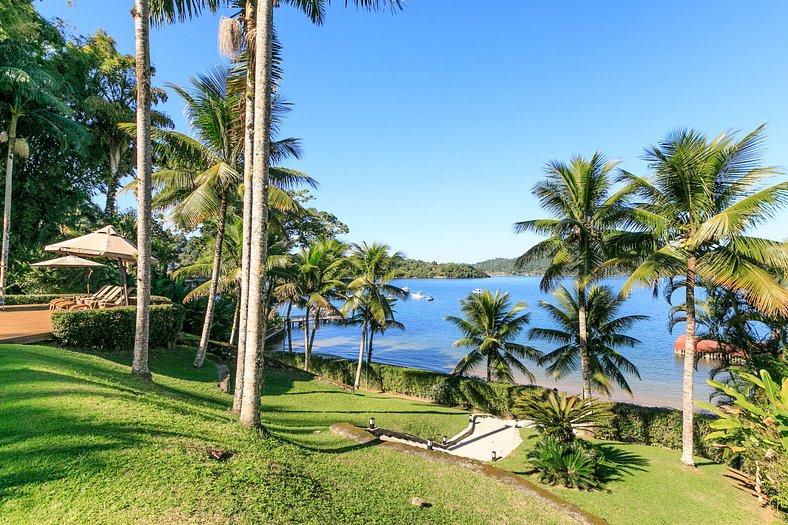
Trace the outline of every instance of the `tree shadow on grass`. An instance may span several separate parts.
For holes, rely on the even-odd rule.
[[[599,453],[600,453],[603,459],[603,463],[600,469],[600,483],[605,484],[623,479],[625,475],[633,476],[635,472],[646,472],[649,464],[648,460],[643,457],[629,451],[623,449],[611,443],[601,443],[594,446]]]

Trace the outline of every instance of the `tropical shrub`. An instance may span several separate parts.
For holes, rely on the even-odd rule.
[[[565,391],[558,396],[553,392],[549,392],[545,399],[526,395],[519,398],[515,404],[514,412],[518,417],[532,421],[535,427],[544,438],[553,438],[566,443],[574,441],[576,430],[581,429],[593,432],[597,430],[607,428],[613,417],[609,403],[604,403],[592,398],[582,398],[578,396],[567,396]]]
[[[131,351],[134,346],[136,315],[136,306],[95,310],[75,310],[52,312],[52,333],[59,344],[65,346],[103,351]],[[184,309],[181,305],[173,304],[151,305],[150,312],[149,344],[151,348],[170,348],[175,344],[178,334],[182,330]]]
[[[736,381],[729,384],[708,380],[709,384],[725,394],[730,399],[730,404],[717,407],[707,403],[696,403],[720,417],[709,425],[714,430],[704,438],[723,448],[726,457],[738,457],[744,460],[742,468],[753,477],[757,491],[769,497],[773,505],[782,509],[788,508],[788,378],[784,379],[781,385],[774,381],[768,371],[761,370],[759,376],[744,372],[736,373]]]
[[[589,442],[579,439],[565,441],[553,436],[544,435],[527,455],[530,464],[538,471],[540,482],[585,490],[597,488],[601,485],[600,479],[601,475],[600,470],[604,462],[601,456]]]

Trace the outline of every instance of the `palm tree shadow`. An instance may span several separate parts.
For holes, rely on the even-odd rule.
[[[643,457],[608,443],[596,444],[596,449],[602,457],[602,461],[599,469],[599,478],[601,483],[605,484],[623,479],[625,475],[634,475],[635,472],[642,472],[647,471],[648,461]]]

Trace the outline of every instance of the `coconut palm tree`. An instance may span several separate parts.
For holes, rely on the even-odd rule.
[[[4,106],[8,113],[9,126],[7,131],[0,135],[0,142],[7,141],[7,151],[5,171],[2,246],[0,253],[0,291],[5,290],[9,263],[11,214],[14,163],[15,157],[26,158],[29,154],[29,145],[24,138],[18,137],[17,130],[20,119],[40,122],[45,126],[52,138],[63,144],[70,142],[78,147],[83,139],[84,129],[68,117],[72,112],[60,94],[65,87],[47,67],[32,59],[23,59],[18,62],[0,66],[0,92],[3,96],[0,107]]]
[[[354,312],[361,313],[360,323],[362,330],[357,367],[353,388],[359,388],[365,351],[368,343],[368,335],[373,319],[381,326],[387,326],[387,321],[394,318],[393,305],[396,299],[404,299],[408,297],[407,292],[389,283],[401,273],[397,268],[403,257],[400,252],[391,252],[389,245],[374,243],[351,244],[351,254],[347,261],[349,273],[353,279],[347,286],[350,295],[342,309],[343,314],[350,315]]]
[[[304,369],[308,371],[315,337],[322,315],[340,314],[339,309],[331,302],[344,298],[344,284],[341,279],[345,263],[344,254],[347,246],[335,239],[319,241],[303,249],[293,257],[293,267],[290,273],[291,277],[275,288],[275,295],[292,304],[304,309],[304,344],[305,348]],[[312,317],[312,323],[310,332],[310,313]]]
[[[550,259],[550,264],[539,285],[544,292],[554,289],[563,276],[572,275],[577,277],[579,317],[578,343],[584,398],[592,395],[592,386],[588,357],[587,288],[610,272],[612,268],[607,263],[611,258],[613,245],[610,241],[624,223],[627,213],[627,191],[613,192],[614,179],[613,172],[618,165],[618,161],[606,161],[601,152],[597,152],[589,159],[579,156],[572,158],[568,164],[557,161],[550,162],[545,169],[546,178],[533,187],[533,194],[539,198],[542,207],[552,214],[555,218],[522,221],[515,224],[516,233],[530,232],[548,236],[519,257],[515,264],[521,267],[529,263],[546,257]]]
[[[202,367],[207,349],[219,281],[226,216],[230,200],[239,189],[242,179],[241,174],[243,135],[237,116],[238,100],[227,92],[229,72],[225,67],[216,67],[211,72],[191,79],[191,87],[186,89],[176,85],[168,85],[185,101],[187,118],[196,138],[171,130],[153,129],[157,152],[169,169],[158,170],[154,175],[154,182],[160,190],[153,202],[154,207],[171,209],[170,217],[181,227],[193,227],[206,221],[215,219],[217,227],[213,267],[206,311],[200,343],[194,362],[196,368]],[[279,186],[290,187],[297,182],[317,185],[314,180],[301,173],[283,168],[271,168],[274,186],[269,194],[272,206],[277,209],[297,210],[300,206]],[[290,138],[272,144],[273,159],[280,160],[290,155],[300,156],[300,146],[297,140]],[[276,100],[276,121],[287,109],[286,103]]]
[[[624,302],[622,298],[614,296],[609,286],[595,286],[587,290],[587,359],[592,390],[609,396],[613,384],[632,395],[632,390],[624,374],[631,374],[639,379],[640,375],[635,365],[618,352],[616,348],[632,348],[641,342],[625,334],[631,327],[649,316],[639,315],[617,316]],[[540,306],[556,324],[556,328],[533,328],[529,330],[529,338],[542,340],[561,345],[540,359],[540,365],[548,364],[546,370],[553,378],[560,378],[580,369],[579,322],[579,293],[576,287],[571,291],[561,285],[554,294],[555,304],[540,300]]]
[[[266,258],[267,222],[267,196],[269,157],[268,151],[271,107],[271,95],[273,90],[272,65],[273,43],[273,6],[285,3],[272,0],[257,0],[255,12],[255,36],[254,55],[255,64],[253,165],[251,175],[252,196],[249,237],[251,244],[248,271],[248,289],[245,351],[244,356],[244,381],[241,399],[240,422],[247,426],[259,426],[260,382],[262,360],[261,349],[265,336],[265,329],[260,314],[260,305],[267,302],[261,295],[264,289],[264,279],[263,262]],[[324,15],[324,8],[328,0],[287,0],[289,4],[301,9],[316,23],[321,23]],[[402,5],[400,0],[353,0],[356,5],[363,8],[375,9],[383,5],[396,6]]]
[[[198,15],[203,9],[215,10],[221,4],[221,0],[136,0],[132,11],[135,27],[135,55],[137,102],[136,115],[137,177],[137,199],[138,203],[137,224],[137,303],[135,329],[134,355],[132,365],[132,374],[149,380],[153,377],[148,367],[149,312],[151,281],[151,178],[152,166],[151,143],[151,104],[152,100],[149,28],[152,19],[155,23],[170,23],[177,19],[186,20]]]
[[[518,371],[532,382],[534,377],[530,370],[522,363],[523,358],[536,361],[542,356],[537,349],[516,342],[529,322],[530,313],[525,312],[527,306],[523,301],[512,305],[508,294],[497,290],[494,295],[487,289],[480,293],[472,293],[460,301],[460,310],[464,317],[448,316],[444,318],[456,325],[464,336],[453,343],[454,347],[472,349],[455,367],[450,373],[461,376],[477,370],[480,366],[485,365],[487,381],[499,381],[514,382],[513,370]]]
[[[647,149],[645,156],[652,174],[649,178],[626,174],[631,188],[643,199],[634,210],[633,223],[642,230],[630,236],[639,249],[649,248],[644,259],[627,281],[622,291],[625,296],[634,285],[653,285],[663,278],[680,277],[686,299],[685,353],[684,357],[682,463],[693,465],[693,375],[696,341],[696,289],[699,279],[741,294],[754,306],[768,315],[788,313],[788,292],[769,269],[780,270],[788,267],[788,244],[746,235],[749,230],[773,215],[776,209],[788,203],[788,181],[764,187],[764,181],[780,172],[776,168],[762,165],[764,127],[760,126],[739,140],[732,134],[724,133],[710,140],[700,132],[684,129],[669,134],[664,141]]]

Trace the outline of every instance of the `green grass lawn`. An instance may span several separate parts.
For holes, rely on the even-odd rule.
[[[583,491],[544,486],[556,494],[615,525],[669,525],[680,524],[751,525],[772,523],[772,513],[758,506],[756,499],[743,491],[727,476],[727,467],[696,457],[697,469],[688,469],[680,465],[680,451],[641,445],[599,441],[607,457],[620,465],[602,491]],[[512,455],[497,463],[498,466],[524,476],[537,483],[536,476],[529,476],[525,465],[527,452],[533,446],[535,431],[525,429],[521,431],[525,443]]]
[[[495,481],[471,471],[402,454],[384,447],[359,445],[330,434],[328,426],[341,420],[361,425],[373,414],[381,425],[418,433],[453,434],[467,423],[467,414],[433,405],[378,395],[353,395],[320,382],[277,373],[266,376],[264,419],[271,435],[243,430],[228,412],[231,399],[216,388],[214,366],[193,370],[191,349],[152,354],[153,385],[129,376],[130,357],[85,354],[41,346],[0,345],[0,523],[73,523],[202,524],[225,523],[461,524],[514,523],[545,524],[571,522],[558,512]],[[415,495],[433,504],[420,510],[409,503]]]

